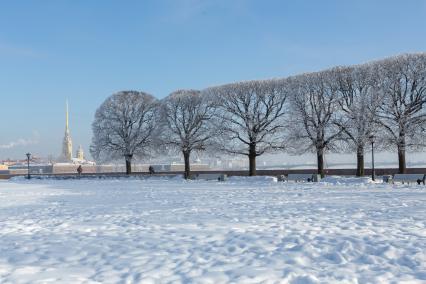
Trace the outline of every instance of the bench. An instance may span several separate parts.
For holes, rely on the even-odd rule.
[[[202,174],[196,174],[194,177],[194,179],[201,180],[209,180],[224,181],[227,179],[227,175],[226,174],[204,173]]]
[[[392,181],[392,176],[390,175],[383,175],[382,178],[382,182],[385,183],[391,183]]]
[[[290,181],[301,182],[299,181],[306,182],[317,182],[321,179],[320,175],[314,174],[288,174],[287,178],[284,180],[289,181]]]
[[[423,174],[395,174],[392,180],[393,183],[398,182],[403,183],[401,184],[407,183],[407,184],[411,183],[415,183],[419,184],[423,183],[425,186],[425,175]]]

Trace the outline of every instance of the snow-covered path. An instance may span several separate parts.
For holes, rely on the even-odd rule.
[[[398,186],[349,182],[309,184],[275,183],[260,179],[236,179],[226,182],[187,182],[177,179],[150,179],[146,180],[89,180],[58,181],[42,180],[0,181],[0,283],[263,283],[404,283],[426,283],[426,186]]]

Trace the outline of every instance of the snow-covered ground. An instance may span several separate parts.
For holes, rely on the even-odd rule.
[[[279,183],[269,178],[235,178],[223,183],[198,181],[186,182],[180,179],[151,179],[143,180],[20,180],[0,182],[0,283],[426,283],[426,186],[412,186],[373,184],[366,180],[331,178],[319,184]]]

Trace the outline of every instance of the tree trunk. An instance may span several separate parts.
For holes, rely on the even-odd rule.
[[[185,179],[189,179],[190,177],[190,151],[183,151],[184,160],[185,168],[184,173],[184,177]]]
[[[399,168],[398,173],[402,174],[406,173],[406,164],[405,149],[405,143],[403,144],[398,145],[398,158]]]
[[[249,176],[255,176],[256,174],[256,145],[254,144],[250,144],[249,149]]]
[[[130,155],[125,155],[126,169],[126,174],[129,175],[132,173],[131,163],[132,157],[132,155],[128,154]]]
[[[320,174],[322,179],[325,175],[324,170],[324,148],[317,148],[317,169],[319,176]]]
[[[360,177],[363,176],[364,176],[364,149],[363,145],[359,145],[357,149],[357,165],[356,176]]]

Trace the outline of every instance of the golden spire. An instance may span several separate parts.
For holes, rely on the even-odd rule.
[[[68,100],[66,100],[66,124],[65,133],[64,137],[63,144],[62,156],[68,161],[72,160],[72,142],[69,130],[69,115],[68,104]]]

